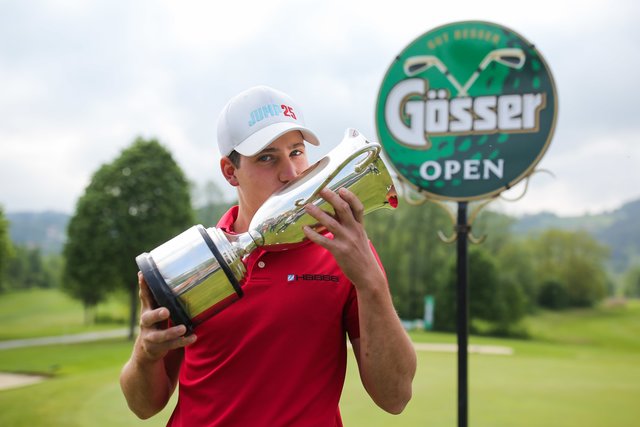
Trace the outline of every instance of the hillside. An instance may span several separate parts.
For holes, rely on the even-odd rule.
[[[614,211],[597,214],[572,217],[561,217],[549,212],[532,215],[526,215],[516,219],[512,229],[514,233],[522,235],[538,233],[549,228],[554,228],[572,231],[585,230],[601,243],[611,249],[611,259],[610,266],[613,272],[622,272],[632,263],[640,263],[640,222],[636,220],[640,217],[640,199],[627,203]],[[61,251],[66,238],[66,229],[70,216],[64,213],[50,212],[32,212],[10,213],[6,215],[10,223],[10,237],[15,244],[38,247],[45,253],[57,253]],[[196,220],[208,227],[214,225],[217,218],[228,209],[230,203],[220,203],[198,208],[196,212]]]
[[[66,239],[66,230],[70,215],[58,212],[46,211],[44,212],[25,212],[7,213],[6,217],[9,222],[9,232],[11,240],[15,244],[30,247],[39,247],[43,253],[60,253]]]
[[[513,227],[513,231],[518,234],[525,234],[538,233],[549,228],[553,228],[573,231],[582,230],[586,231],[602,244],[610,248],[611,252],[611,261],[610,265],[613,271],[622,272],[632,263],[640,263],[640,222],[636,219],[640,218],[640,199],[627,203],[616,210],[595,215],[586,215],[574,217],[560,217],[552,213],[547,212],[533,215],[526,215],[517,219]]]
[[[44,212],[23,212],[7,213],[6,217],[9,222],[9,232],[12,242],[17,245],[32,247],[39,247],[43,253],[48,254],[61,252],[66,240],[66,229],[71,216],[65,213],[46,211]],[[196,221],[207,227],[214,225],[219,217],[230,207],[231,203],[221,203],[219,204],[210,204],[195,210]]]
[[[542,213],[531,215],[525,215],[519,218],[514,225],[514,232],[520,234],[535,233],[549,228],[560,229],[571,231],[584,230],[590,233],[595,233],[611,225],[615,220],[613,214],[608,212],[599,214],[568,217],[562,217],[550,212],[542,212]]]
[[[614,269],[624,269],[631,263],[640,263],[640,223],[637,218],[640,218],[640,200],[625,204],[622,208],[612,213],[613,219],[610,224],[594,232],[596,238],[611,248],[612,254],[612,261]]]

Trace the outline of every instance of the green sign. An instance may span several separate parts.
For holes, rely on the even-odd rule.
[[[487,22],[467,21],[444,25],[422,35],[406,47],[392,62],[382,82],[377,100],[376,119],[378,138],[398,173],[413,186],[426,192],[434,198],[463,201],[491,197],[512,186],[528,175],[543,156],[551,140],[556,122],[557,98],[554,80],[544,59],[532,44],[516,33],[502,26]]]
[[[432,330],[433,328],[434,321],[435,301],[433,296],[429,295],[424,297],[424,326],[425,330]]]

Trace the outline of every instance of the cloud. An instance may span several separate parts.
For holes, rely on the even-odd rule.
[[[635,43],[640,36],[635,20],[640,7],[632,0],[542,1],[515,11],[508,1],[459,1],[437,6],[416,0],[379,3],[361,0],[347,2],[329,1],[320,3],[311,1],[229,2],[150,0],[131,2],[123,1],[42,0],[34,2],[3,2],[0,6],[0,39],[12,41],[0,45],[0,202],[8,211],[52,209],[71,212],[96,168],[113,159],[138,136],[155,137],[167,146],[190,179],[200,184],[212,180],[232,194],[218,172],[215,121],[227,98],[254,84],[268,84],[290,93],[303,107],[307,124],[316,130],[324,144],[310,153],[314,161],[339,142],[346,127],[355,127],[372,139],[377,139],[373,113],[379,86],[394,56],[414,39],[437,26],[460,20],[487,20],[508,26],[536,44],[552,69],[559,92],[559,120],[554,140],[539,166],[553,170],[557,178],[533,175],[526,197],[508,207],[515,212],[549,209],[568,214],[612,208],[639,195],[632,182],[638,182],[636,99],[640,96],[636,76],[640,59]]]
[[[625,130],[586,136],[583,140],[574,142],[580,147],[573,150],[565,150],[562,137],[554,143],[536,169],[549,173],[535,173],[529,179],[528,188],[523,198],[515,203],[500,203],[500,209],[508,213],[517,214],[547,211],[567,216],[601,212],[616,209],[624,203],[638,199],[637,184],[640,180],[640,146],[638,142],[638,133]],[[511,200],[524,192],[526,183],[522,183],[503,195]]]

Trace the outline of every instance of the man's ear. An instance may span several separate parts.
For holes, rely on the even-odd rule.
[[[225,156],[220,159],[220,165],[221,171],[225,179],[234,187],[239,185],[238,181],[235,175],[236,168],[235,166],[228,157]]]

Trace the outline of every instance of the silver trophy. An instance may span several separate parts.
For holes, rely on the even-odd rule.
[[[196,225],[147,253],[143,253],[136,257],[136,261],[158,305],[170,309],[172,323],[186,325],[188,333],[193,332],[195,326],[243,296],[242,286],[246,271],[243,259],[258,247],[268,247],[272,249],[286,249],[288,245],[301,242],[305,239],[302,229],[307,225],[320,232],[322,226],[304,210],[304,205],[312,203],[331,215],[335,214],[333,206],[318,195],[324,187],[336,191],[343,186],[356,194],[363,204],[366,214],[380,208],[397,206],[397,200],[392,179],[380,155],[381,145],[369,141],[355,129],[348,129],[339,145],[293,180],[271,196],[255,214],[249,226],[249,231],[241,234],[230,234],[214,227],[206,228],[201,225]]]

